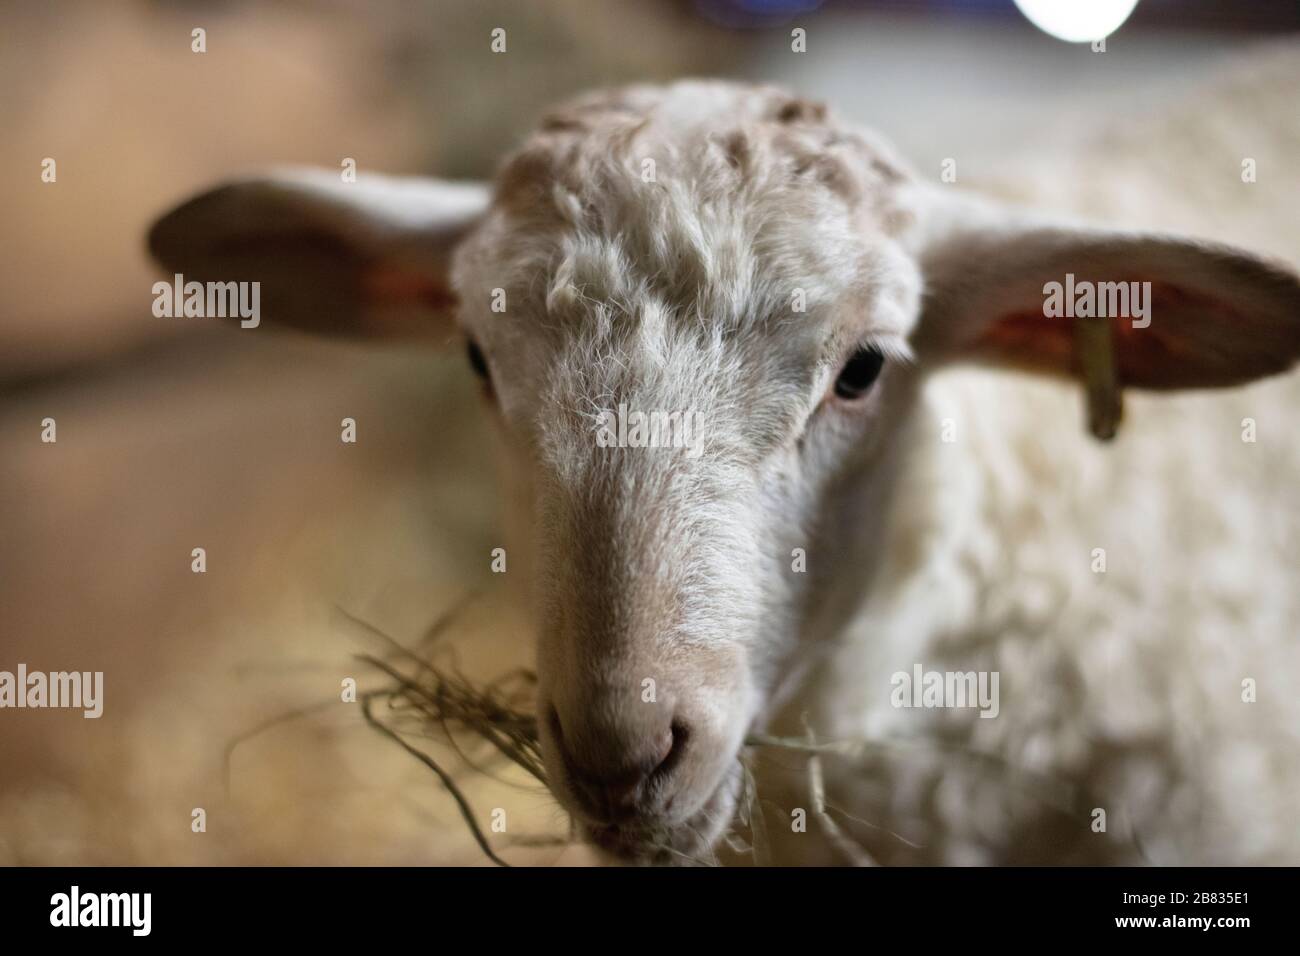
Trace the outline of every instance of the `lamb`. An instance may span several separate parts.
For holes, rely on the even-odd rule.
[[[504,163],[493,187],[287,169],[225,185],[168,213],[149,236],[155,257],[186,280],[260,280],[267,322],[356,336],[446,340],[453,319],[535,510],[540,733],[553,790],[593,843],[628,861],[670,861],[707,855],[730,824],[743,786],[742,743],[761,730],[889,741],[830,782],[864,859],[885,862],[1297,862],[1297,679],[1294,510],[1252,498],[1261,474],[1300,470],[1278,409],[1297,396],[1295,379],[1173,403],[1175,390],[1236,387],[1289,370],[1300,353],[1300,282],[1291,268],[1216,242],[1058,221],[922,181],[883,141],[780,89],[695,81],[595,93],[560,108]],[[1149,325],[1121,317],[1105,327],[1101,370],[1128,389],[1128,423],[1112,445],[1087,442],[1074,396],[1050,382],[1079,374],[1078,320],[1047,314],[1045,292],[1069,282],[1150,282]],[[892,675],[915,670],[1000,675],[996,718],[972,708],[903,708],[891,704]],[[618,411],[691,415],[702,448],[597,442],[599,423]],[[795,827],[770,825],[781,860],[831,861],[844,847]]]

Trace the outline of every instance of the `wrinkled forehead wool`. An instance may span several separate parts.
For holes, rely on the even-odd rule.
[[[884,148],[827,117],[826,109],[777,90],[711,82],[683,82],[664,88],[634,87],[582,97],[552,112],[500,169],[490,214],[457,255],[456,281],[465,302],[487,302],[489,289],[505,290],[508,316],[490,316],[496,348],[509,339],[528,354],[529,375],[553,446],[587,441],[586,420],[622,401],[667,412],[695,409],[706,422],[712,456],[744,458],[759,453],[808,411],[810,388],[823,363],[840,361],[848,341],[873,332],[887,347],[901,352],[919,282],[899,239],[911,222],[900,189],[910,178]]]
[[[872,296],[881,245],[905,227],[909,218],[898,204],[897,187],[908,177],[883,148],[827,118],[825,109],[776,90],[687,81],[665,88],[634,87],[581,98],[556,110],[501,168],[492,215],[481,233],[479,247],[492,250],[493,267],[512,293],[557,326],[627,322],[700,324],[729,333],[791,313],[796,289],[806,301],[808,315],[856,290],[864,300]]]

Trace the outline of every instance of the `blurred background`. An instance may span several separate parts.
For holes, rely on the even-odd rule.
[[[1101,52],[1047,35],[1007,0],[374,0],[265,3],[235,0],[0,3],[0,164],[6,240],[0,263],[0,669],[105,671],[105,717],[95,722],[67,712],[0,711],[0,863],[480,862],[449,801],[425,771],[361,724],[352,704],[267,730],[227,755],[231,742],[275,715],[336,697],[343,676],[365,677],[351,655],[373,649],[338,607],[408,641],[465,593],[477,593],[457,628],[466,670],[484,673],[530,658],[515,582],[489,572],[489,552],[503,541],[490,437],[462,358],[218,328],[208,319],[156,319],[143,237],[153,218],[186,195],[239,171],[288,162],[331,167],[351,156],[362,170],[482,179],[550,103],[592,86],[710,74],[785,84],[879,130],[926,176],[954,157],[960,183],[1114,222],[1189,229],[1300,262],[1296,229],[1300,8],[1293,0],[1143,0]],[[480,807],[508,806],[521,834],[565,831],[546,794],[481,786]],[[582,863],[583,851],[518,847],[517,860]],[[1240,157],[1259,157],[1258,188],[1241,192]],[[358,420],[358,444],[339,443],[339,420]],[[194,807],[208,810],[208,833],[190,831]],[[42,419],[57,420],[57,444],[41,443]],[[207,573],[190,572],[194,547],[207,549]],[[507,52],[490,51],[491,30],[506,29]],[[806,30],[806,53],[791,50],[792,29]],[[206,31],[206,53],[191,52],[194,29]],[[57,181],[42,182],[44,159],[56,160]]]

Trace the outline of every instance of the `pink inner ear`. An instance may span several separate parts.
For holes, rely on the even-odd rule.
[[[1071,373],[1074,363],[1073,319],[1045,317],[1040,309],[1019,311],[1007,314],[987,326],[973,344],[973,351],[977,359],[1028,370],[1062,375]]]
[[[404,305],[419,306],[434,310],[442,310],[454,307],[458,299],[448,287],[412,270],[382,265],[371,265],[364,270],[362,276],[363,289],[367,302],[373,307]]]
[[[363,297],[362,314],[358,328],[368,338],[442,341],[451,331],[451,326],[444,319],[459,302],[448,286],[412,269],[376,264],[364,266],[360,274],[360,292]]]
[[[1131,316],[1120,317],[1113,322],[1121,381],[1148,387],[1176,387],[1197,384],[1188,380],[1188,372],[1199,368],[1210,357],[1198,354],[1197,345],[1207,323],[1219,329],[1226,335],[1242,333],[1241,315],[1214,297],[1188,292],[1169,283],[1153,281],[1151,287],[1150,326],[1134,329]]]
[[[1131,314],[1111,318],[1121,384],[1156,389],[1226,386],[1238,384],[1282,369],[1257,339],[1263,330],[1247,314],[1215,296],[1189,291],[1167,282],[1151,282],[1150,326],[1134,329]],[[1075,355],[1073,317],[1046,318],[1040,310],[1025,309],[1012,312],[987,326],[972,347],[982,359],[1027,370],[1062,375],[1078,375],[1080,371]]]

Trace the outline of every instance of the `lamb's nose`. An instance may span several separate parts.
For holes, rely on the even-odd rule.
[[[666,785],[669,773],[685,746],[687,735],[685,726],[673,721],[662,709],[654,708],[652,713],[639,715],[639,719],[564,719],[553,709],[551,713],[551,729],[573,790],[584,809],[600,822],[617,823],[642,812],[657,794],[656,782]]]

